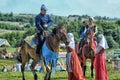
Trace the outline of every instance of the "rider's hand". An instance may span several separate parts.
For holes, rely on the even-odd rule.
[[[44,24],[43,27],[46,28],[49,26],[46,24]]]
[[[40,29],[39,31],[36,27],[35,31],[36,33],[40,33]]]
[[[44,30],[43,33],[46,33],[48,31]]]
[[[47,37],[48,35],[48,34],[46,30],[44,30],[43,33],[44,37]]]

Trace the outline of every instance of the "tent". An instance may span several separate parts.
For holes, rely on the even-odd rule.
[[[1,39],[0,37],[0,47],[3,46],[10,46],[10,45],[6,39]]]

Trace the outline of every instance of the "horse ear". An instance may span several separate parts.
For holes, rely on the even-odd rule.
[[[57,30],[56,32],[56,28],[55,27],[52,31],[53,34],[56,34]]]

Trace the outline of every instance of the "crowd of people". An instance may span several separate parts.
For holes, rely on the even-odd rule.
[[[16,62],[18,63],[14,64],[10,71],[13,72],[21,72],[21,63],[20,62]],[[1,71],[4,72],[8,72],[8,70],[6,66],[3,66]]]

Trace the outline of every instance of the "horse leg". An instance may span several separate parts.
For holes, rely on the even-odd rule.
[[[36,71],[34,70],[35,66],[37,63],[39,59],[34,59],[30,67],[31,70],[34,76],[34,80],[38,80],[38,77]]]
[[[86,71],[86,58],[85,61],[83,64],[83,73],[85,77]]]
[[[22,62],[21,68],[22,76],[22,80],[25,80],[24,72],[24,68],[27,61],[29,61],[27,55],[22,54],[21,56]],[[23,53],[24,53],[24,52],[23,51]]]
[[[50,80],[51,72],[52,71],[50,66],[46,66],[46,72],[47,70],[44,80]]]
[[[93,64],[91,64],[91,76],[93,79]]]
[[[51,63],[50,64],[51,69],[50,67],[49,77],[48,80],[50,80],[51,76],[52,69],[53,61],[53,59]]]
[[[44,79],[45,80],[50,80],[51,73],[52,69],[52,63],[48,65],[46,65],[46,63],[44,59],[43,60],[46,68],[46,72],[47,71],[45,76]]]
[[[94,61],[94,59],[91,59],[91,75],[92,79],[94,75],[93,73],[94,65],[93,67]]]
[[[85,77],[86,71],[86,66],[87,65],[83,66],[84,73],[83,73]]]
[[[84,77],[85,76],[86,66],[84,63],[81,63],[82,70],[83,72]]]
[[[84,72],[84,68],[83,63],[81,63],[82,71],[83,72]],[[84,74],[85,73],[83,73],[83,74]]]
[[[42,66],[42,70],[45,74],[46,71],[46,68],[44,63],[42,59],[41,68]]]
[[[21,68],[22,76],[22,80],[25,80],[24,74],[24,70],[25,64],[27,62],[23,63],[22,62]]]

